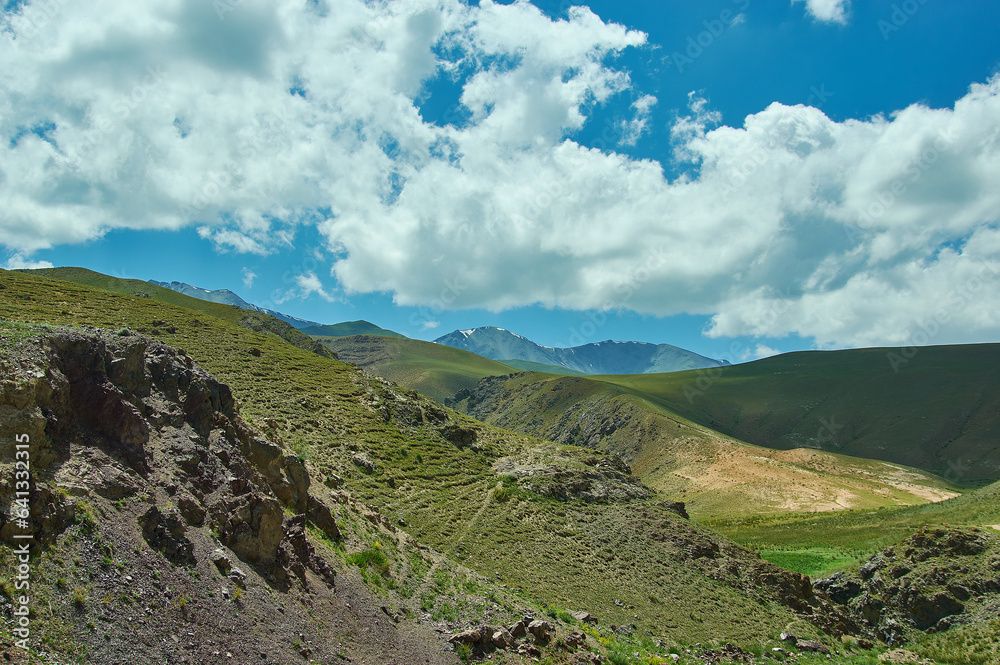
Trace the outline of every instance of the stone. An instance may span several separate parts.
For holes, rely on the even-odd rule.
[[[180,513],[187,523],[192,526],[201,526],[206,516],[206,511],[196,500],[188,496],[184,496],[177,501]]]
[[[821,653],[829,656],[832,652],[825,646],[817,641],[809,640],[799,640],[796,644],[796,648],[804,651]]]
[[[491,643],[498,649],[505,650],[512,648],[516,644],[515,639],[510,632],[503,628],[498,628],[493,630],[490,639]]]
[[[598,619],[588,612],[584,611],[575,611],[570,613],[573,618],[583,623],[592,624],[598,624]]]
[[[471,645],[478,644],[483,638],[482,632],[477,628],[473,628],[451,636],[448,641],[454,644],[458,644],[458,643]]]
[[[282,528],[284,514],[279,502],[272,498],[258,493],[249,493],[240,496],[218,507],[220,514],[217,519],[220,540],[241,559],[253,563],[274,559],[284,534]]]
[[[548,639],[553,630],[553,626],[547,622],[542,620],[533,620],[527,627],[527,631],[531,633],[537,642],[542,642]]]
[[[227,575],[232,569],[232,563],[227,554],[220,548],[216,548],[211,554],[211,559],[212,561],[223,575]]]
[[[512,625],[507,631],[516,639],[523,637],[527,634],[527,624],[523,621],[519,621]]]
[[[330,508],[314,497],[310,495],[308,498],[308,507],[307,516],[308,520],[323,532],[331,541],[338,541],[342,538],[341,533]]]

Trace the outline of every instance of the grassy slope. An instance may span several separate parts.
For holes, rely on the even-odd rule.
[[[815,550],[833,555],[846,555],[853,559],[867,556],[906,537],[925,525],[942,523],[961,526],[1000,527],[1000,482],[955,498],[938,503],[907,507],[885,508],[874,511],[849,511],[831,514],[800,514],[759,516],[731,519],[706,520],[706,524],[739,542],[757,550],[779,554]]]
[[[539,372],[559,375],[580,376],[585,376],[585,373],[559,366],[516,359],[504,359],[499,362],[524,371]]]
[[[313,326],[301,329],[306,334],[316,337],[342,337],[358,335],[378,335],[397,338],[406,338],[402,334],[385,329],[366,321],[361,321],[344,322],[336,324]]]
[[[468,421],[466,426],[479,429],[478,450],[446,442],[428,424],[440,408],[396,387],[366,380],[348,365],[298,349],[271,335],[261,334],[202,312],[43,277],[0,270],[0,318],[41,323],[129,327],[184,349],[201,365],[231,386],[245,418],[261,427],[271,427],[287,445],[308,458],[318,481],[336,472],[356,496],[379,507],[394,523],[402,518],[412,536],[480,572],[499,575],[505,583],[541,601],[590,610],[609,623],[623,624],[635,621],[642,630],[673,640],[704,640],[720,637],[751,644],[784,628],[793,617],[781,606],[760,603],[724,583],[707,578],[672,549],[670,537],[705,532],[649,502],[614,505],[560,503],[515,490],[503,501],[494,499],[499,477],[490,464],[494,458],[530,449],[557,456],[579,453]],[[371,456],[379,470],[366,474],[350,461],[358,450]],[[435,586],[429,583],[415,592],[434,605]],[[245,351],[251,346],[262,351],[259,357]],[[635,607],[620,606],[618,598]]]
[[[405,338],[393,338],[370,335],[361,335],[349,337],[317,337],[323,345],[336,353],[343,360],[367,369],[383,377],[440,401],[453,395],[460,390],[472,388],[485,376],[512,374],[516,370],[511,367],[466,351],[438,344]]]
[[[817,448],[854,456],[885,460],[930,471],[958,483],[984,483],[1000,479],[1000,382],[1000,344],[923,347],[911,359],[894,367],[891,361],[905,361],[902,349],[877,349],[792,353],[747,364],[713,370],[670,374],[603,377],[599,379],[636,391],[650,401],[688,419],[747,442],[778,449]]]
[[[952,488],[936,477],[897,465],[812,450],[774,451],[737,441],[673,414],[635,390],[588,378],[562,377],[534,374],[520,374],[483,383],[490,386],[458,404],[460,409],[493,424],[564,443],[581,445],[617,454],[630,462],[635,473],[647,484],[669,496],[687,501],[691,513],[699,517],[748,513],[835,510],[854,507],[875,508],[887,505],[916,504],[953,496]]]
[[[299,348],[326,355],[326,351],[312,339],[289,324],[270,315],[229,305],[216,303],[191,297],[141,280],[120,279],[82,268],[69,267],[18,271],[27,274],[34,274],[122,294],[145,298],[195,311],[256,331],[273,335]],[[123,317],[119,325],[124,326],[128,323]]]

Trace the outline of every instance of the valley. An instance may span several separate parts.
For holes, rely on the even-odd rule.
[[[997,649],[986,635],[997,590],[989,584],[934,601],[959,627],[929,637],[906,600],[873,623],[866,620],[870,598],[817,591],[799,572],[822,575],[855,570],[859,562],[937,522],[951,524],[941,537],[976,543],[973,554],[947,551],[933,556],[970,556],[988,577],[1000,550],[1000,532],[980,526],[1000,523],[994,485],[975,491],[910,466],[808,448],[770,449],[750,444],[668,408],[662,377],[580,377],[526,372],[458,350],[401,338],[353,336],[316,341],[268,315],[188,298],[174,291],[77,270],[59,269],[26,273],[0,271],[0,348],[5,370],[1,430],[7,434],[28,423],[56,456],[38,469],[37,483],[74,516],[49,526],[49,544],[35,554],[46,579],[41,596],[70,620],[62,626],[41,617],[49,652],[80,659],[100,653],[102,662],[156,662],[159,647],[135,653],[100,617],[137,603],[162,617],[150,644],[197,625],[206,632],[224,616],[264,616],[277,601],[303,638],[276,639],[263,646],[264,662],[296,662],[304,648],[320,662],[381,662],[380,647],[358,637],[362,625],[379,625],[395,650],[409,640],[433,662],[494,658],[503,662],[529,662],[535,650],[550,663],[639,663],[769,662],[773,649],[795,650],[800,663],[828,662],[820,646],[847,664],[871,663],[884,650],[885,625],[903,626],[889,641],[934,656],[965,653],[959,636],[977,635],[977,649]],[[306,553],[258,558],[228,534],[236,523],[217,511],[218,480],[197,480],[167,443],[206,417],[218,425],[193,430],[188,444],[218,474],[216,457],[254,482],[254,492],[286,507],[276,538]],[[112,379],[126,414],[135,410],[149,432],[147,468],[128,459],[123,431],[94,424],[69,402],[45,401],[64,393],[57,380],[82,354],[103,360],[83,363],[98,384]],[[222,415],[199,416],[187,424],[157,414],[195,412],[158,383],[146,402],[132,396],[151,354],[201,369],[232,395],[232,405],[212,402]],[[195,502],[174,528],[193,544],[194,563],[172,568],[141,527],[150,507],[173,515],[172,476]],[[462,630],[483,624],[514,627],[525,616],[546,618],[549,635],[492,644]],[[153,571],[183,593],[189,609],[131,594],[109,595],[118,569],[156,596]],[[305,510],[285,489],[299,466],[308,471],[309,500],[326,507],[336,526]],[[248,576],[239,603],[209,554],[219,548]],[[407,382],[441,393],[456,387],[448,407],[419,394]],[[309,624],[299,608],[327,606],[322,624]],[[110,543],[106,563],[82,564],[101,543]],[[283,461],[274,477],[253,446]],[[253,623],[236,618],[230,636],[248,636]],[[337,571],[336,591],[322,583],[319,570]],[[99,482],[87,468],[119,469]],[[359,372],[347,359],[400,383]],[[580,610],[598,618],[596,626],[573,616]],[[67,446],[69,440],[88,441],[91,448]]]

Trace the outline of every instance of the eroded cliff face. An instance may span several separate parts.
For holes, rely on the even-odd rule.
[[[368,632],[372,653],[392,654],[404,638],[391,622],[368,617],[366,607],[374,603],[360,585],[338,589],[334,548],[341,536],[332,510],[334,499],[324,485],[312,486],[306,463],[243,421],[230,389],[199,367],[184,352],[139,335],[87,329],[47,329],[18,341],[2,340],[0,394],[0,464],[0,542],[31,544],[37,613],[36,639],[57,630],[54,620],[60,610],[68,620],[61,629],[61,652],[100,654],[100,662],[213,662],[224,654],[257,662],[302,662],[303,655],[335,653],[343,633]],[[21,523],[16,498],[15,441],[29,439],[28,520]],[[433,636],[410,637],[410,647],[435,662],[445,662]]]

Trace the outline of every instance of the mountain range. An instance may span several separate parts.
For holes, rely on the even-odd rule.
[[[481,327],[476,329],[455,331],[436,339],[435,343],[466,350],[487,358],[516,366],[512,361],[522,361],[558,367],[585,374],[646,374],[710,368],[728,365],[728,361],[712,359],[672,345],[635,342],[604,341],[567,348],[559,348],[540,345],[518,334],[496,327]]]
[[[167,282],[148,280],[152,284],[166,288],[191,297],[221,304],[225,304],[263,313],[269,314],[289,324],[298,329],[303,329],[315,326],[323,326],[320,323],[290,316],[274,310],[260,307],[246,301],[229,289],[208,290],[177,281]]]

